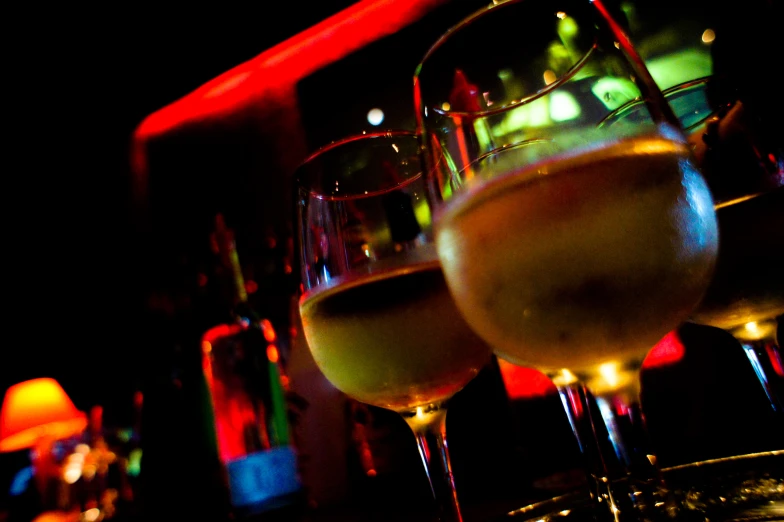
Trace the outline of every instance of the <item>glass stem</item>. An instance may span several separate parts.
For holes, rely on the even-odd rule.
[[[754,341],[740,341],[759,381],[769,401],[772,408],[778,416],[784,415],[784,361],[782,361],[781,351],[774,337],[766,338]]]
[[[409,413],[402,413],[404,418],[414,433],[435,501],[438,512],[438,520],[442,522],[462,522],[463,520],[457,497],[449,454],[446,433],[446,416],[447,412],[446,403],[439,403],[420,407]]]
[[[595,519],[600,522],[668,518],[669,505],[664,498],[666,491],[651,448],[640,407],[638,387],[636,383],[610,393],[595,396],[581,381],[557,385],[558,391],[584,460],[590,493],[596,502]]]

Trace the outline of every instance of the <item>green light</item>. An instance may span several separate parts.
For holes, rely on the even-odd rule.
[[[593,94],[602,101],[606,108],[612,111],[633,100],[640,96],[640,92],[634,83],[629,79],[617,77],[602,77],[591,88]]]
[[[431,225],[432,215],[431,217],[430,207],[423,194],[422,195],[418,195],[414,204],[414,212],[417,221],[423,229],[427,228]]]
[[[141,467],[142,449],[136,448],[130,452],[128,459],[127,472],[128,476],[136,477],[140,475]]]
[[[567,16],[558,22],[558,32],[560,36],[564,39],[571,39],[577,35],[579,31],[579,28],[576,22],[573,18]]]
[[[712,75],[712,61],[709,49],[701,47],[687,49],[655,58],[646,61],[646,66],[660,89],[665,89],[693,79]]]
[[[580,116],[581,110],[579,105],[574,97],[571,93],[555,91],[551,95],[550,117],[557,122],[572,120]]]

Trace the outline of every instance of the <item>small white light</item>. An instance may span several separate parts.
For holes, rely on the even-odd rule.
[[[370,124],[376,126],[380,125],[384,119],[384,114],[382,110],[378,108],[372,108],[367,114],[367,119]]]

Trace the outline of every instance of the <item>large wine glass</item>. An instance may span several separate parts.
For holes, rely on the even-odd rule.
[[[633,520],[675,516],[651,452],[639,406],[639,370],[648,351],[669,332],[686,320],[698,305],[712,276],[719,244],[713,199],[671,108],[616,20],[601,0],[510,0],[481,10],[447,32],[429,50],[415,72],[414,85],[418,124],[433,205],[436,245],[448,286],[468,323],[505,359],[546,372],[558,387],[586,461],[596,517],[611,520]],[[615,111],[634,100],[642,100],[637,117],[611,119]]]
[[[489,362],[491,351],[462,319],[447,289],[432,239],[431,213],[421,172],[419,140],[414,132],[400,131],[353,136],[322,148],[306,159],[296,172],[296,202],[302,284],[300,308],[304,334],[317,365],[332,384],[355,400],[399,412],[414,432],[443,522],[462,521],[451,470],[445,426],[448,401]]]

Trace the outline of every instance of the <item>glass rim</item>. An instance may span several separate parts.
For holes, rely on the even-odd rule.
[[[331,142],[320,147],[311,153],[296,166],[295,172],[311,162],[315,159],[332,150],[343,146],[347,144],[366,139],[381,138],[406,137],[413,137],[419,140],[419,133],[413,130],[399,129],[392,129],[384,131],[365,132],[357,134],[352,134]]]
[[[313,188],[312,184],[306,184],[300,174],[308,165],[313,163],[316,159],[333,150],[355,142],[381,138],[391,139],[401,137],[414,139],[419,153],[421,148],[420,134],[414,130],[402,129],[390,129],[383,131],[377,131],[352,134],[331,142],[317,149],[306,157],[294,170],[294,184],[295,190],[299,189],[307,191],[310,197],[325,201],[344,201],[371,197],[388,192],[393,189],[407,186],[423,176],[424,172],[424,167],[415,175],[400,182],[392,187],[337,196],[331,196],[319,190]]]
[[[428,49],[416,67],[413,78],[415,97],[415,115],[420,132],[423,125],[422,113],[428,106],[422,107],[420,79],[423,66],[432,55],[453,35],[473,23],[479,18],[494,10],[523,3],[527,0],[502,0],[497,3],[480,8],[452,26],[437,39]],[[513,109],[533,101],[540,97],[544,96],[573,77],[596,50],[599,40],[595,38],[589,50],[560,78],[536,92],[515,102],[493,109],[478,111],[442,111],[436,107],[431,108],[440,114],[459,117],[470,117],[474,118],[490,116]],[[602,0],[589,0],[591,4],[601,19],[607,24],[607,28],[619,45],[615,45],[625,55],[634,74],[642,77],[645,83],[655,83],[644,62],[635,49],[625,32],[610,15]],[[665,120],[672,122],[678,121],[667,106],[662,111]]]
[[[518,100],[496,108],[474,111],[455,111],[451,110],[445,111],[437,107],[428,107],[440,114],[448,116],[467,117],[483,117],[490,116],[514,109],[522,105],[530,103],[541,97],[545,96],[553,90],[565,83],[575,76],[584,64],[596,50],[598,43],[596,38],[590,48],[564,75],[537,91]],[[459,21],[444,32],[428,49],[417,65],[413,77],[416,92],[419,88],[421,72],[424,65],[431,56],[454,34],[466,28],[480,18],[497,9],[523,3],[526,0],[504,0],[481,8]],[[420,117],[421,107],[417,107],[417,117]],[[421,97],[417,97],[417,104],[421,103]]]

